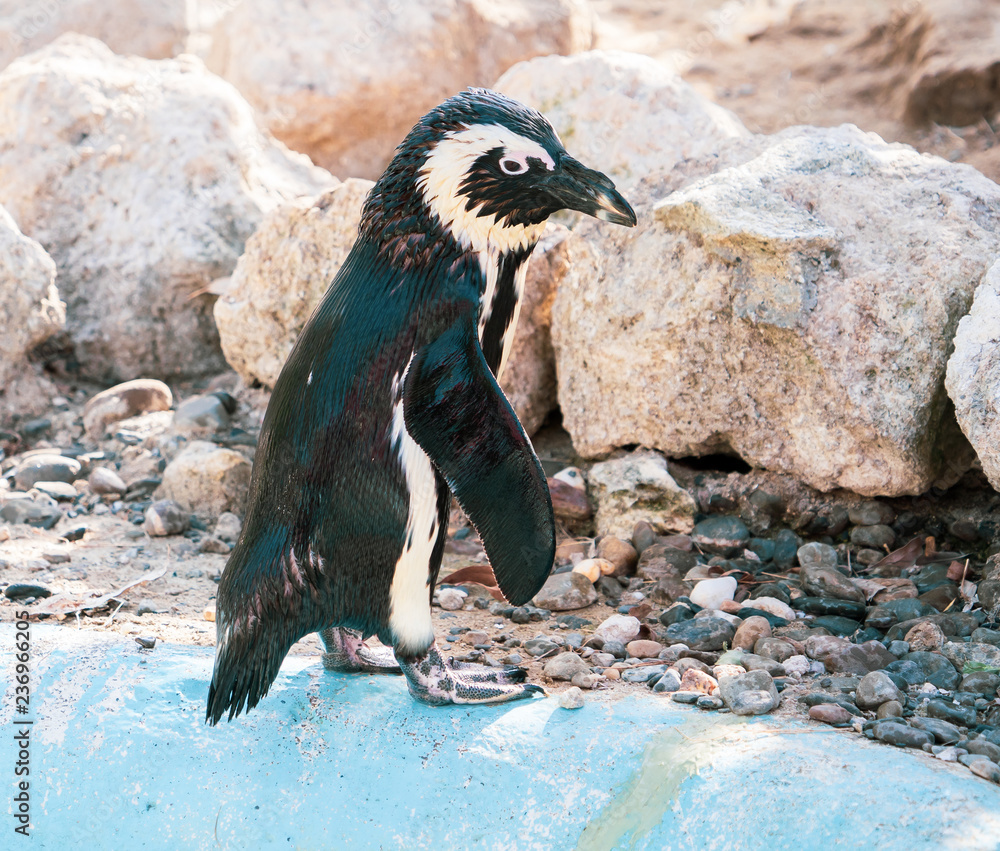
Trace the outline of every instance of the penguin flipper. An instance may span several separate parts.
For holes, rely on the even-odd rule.
[[[468,313],[437,338],[415,352],[407,371],[402,402],[407,431],[431,459],[479,533],[501,591],[513,605],[524,605],[538,592],[551,571],[555,548],[555,529],[551,501],[542,468],[518,419],[486,363],[472,318]]]

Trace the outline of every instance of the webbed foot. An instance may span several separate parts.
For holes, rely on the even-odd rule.
[[[342,627],[331,627],[319,633],[327,652],[323,656],[323,666],[329,670],[347,673],[358,672],[396,674],[403,673],[390,647],[369,646],[364,643],[361,633],[355,630]]]
[[[525,698],[537,693],[544,694],[544,690],[538,685],[523,682],[526,675],[523,669],[507,667],[496,669],[445,660],[436,644],[431,644],[426,653],[410,660],[400,659],[400,667],[407,680],[410,693],[414,698],[430,705],[501,703]]]

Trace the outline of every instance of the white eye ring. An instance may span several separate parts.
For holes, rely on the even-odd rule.
[[[526,159],[518,159],[513,157],[505,156],[500,159],[499,163],[500,167],[504,174],[511,175],[517,175],[526,173],[528,169],[528,165]]]

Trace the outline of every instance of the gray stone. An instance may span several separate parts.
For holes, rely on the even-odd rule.
[[[52,596],[52,591],[46,587],[41,585],[29,583],[12,583],[5,588],[3,593],[6,598],[13,601],[25,599],[31,597],[36,598],[46,598]]]
[[[599,534],[613,534],[625,540],[638,520],[645,520],[658,529],[687,532],[692,529],[696,505],[692,497],[675,482],[668,472],[665,459],[656,452],[638,451],[629,455],[596,464],[591,468],[589,479],[591,494],[597,504],[595,523]]]
[[[9,493],[0,500],[0,520],[15,524],[23,524],[50,530],[63,516],[55,500],[40,494],[34,498],[26,494],[15,494]]]
[[[88,483],[92,491],[97,494],[124,494],[127,490],[127,485],[115,471],[105,467],[95,467],[90,473],[88,477]]]
[[[871,730],[872,734],[875,739],[884,743],[902,747],[907,747],[919,749],[934,743],[934,737],[931,733],[908,726],[904,723],[900,723],[892,719],[878,720]]]
[[[630,615],[616,614],[604,620],[595,630],[594,635],[604,640],[604,648],[608,653],[608,642],[620,643],[623,648],[629,642],[635,640],[639,633],[641,625],[638,619]]]
[[[225,511],[243,512],[246,502],[252,465],[243,455],[231,449],[220,447],[207,441],[193,441],[164,468],[162,483],[155,493],[156,498],[173,500],[189,512],[217,516]]]
[[[837,552],[832,546],[819,542],[811,542],[798,547],[797,555],[800,566],[805,568],[812,567],[836,567],[838,560]]]
[[[758,639],[753,648],[753,652],[759,656],[783,663],[788,659],[797,654],[795,647],[789,642],[783,639],[771,636]]]
[[[673,668],[668,668],[656,682],[652,689],[656,693],[672,693],[680,690],[681,677],[679,673]]]
[[[851,542],[857,546],[878,549],[894,546],[895,540],[895,534],[890,526],[882,525],[857,526],[852,529],[850,535]]]
[[[748,545],[750,538],[750,534],[745,524],[738,517],[724,516],[712,516],[698,523],[694,528],[691,535],[692,541],[706,551],[725,556],[731,556],[740,553]]]
[[[965,727],[973,726],[976,722],[976,711],[974,707],[960,705],[941,699],[936,698],[929,700],[926,709],[928,717],[941,719]]]
[[[34,484],[33,488],[41,493],[58,501],[71,501],[76,499],[79,494],[73,485],[63,482],[38,481]]]
[[[236,543],[242,528],[242,523],[239,517],[235,514],[231,512],[224,512],[219,515],[215,527],[214,534],[218,539],[230,543]]]
[[[622,672],[621,679],[626,682],[635,683],[646,683],[651,679],[664,673],[667,669],[667,665],[644,665],[626,669]]]
[[[975,643],[991,644],[1000,648],[1000,630],[997,630],[981,627],[972,632],[971,641]]]
[[[864,604],[866,600],[865,594],[844,575],[834,568],[819,566],[803,566],[800,571],[800,580],[803,590],[820,598],[832,598],[851,601]]]
[[[590,665],[578,655],[572,652],[564,652],[546,661],[543,671],[544,675],[550,679],[570,681],[575,675],[590,672]]]
[[[667,638],[674,643],[683,643],[693,650],[720,650],[727,646],[731,646],[735,633],[735,629],[731,623],[721,618],[705,617],[680,622],[673,624],[667,628]]]
[[[719,695],[733,713],[739,715],[760,715],[771,711],[778,706],[780,700],[772,678],[766,671],[756,670],[740,675],[721,678],[719,682]]]
[[[559,649],[560,645],[545,636],[537,636],[534,638],[526,640],[523,644],[524,651],[533,657],[547,657],[553,654]]]
[[[575,710],[581,708],[584,704],[584,699],[582,691],[579,687],[574,686],[559,695],[558,702],[561,708],[569,710]]]
[[[159,537],[180,534],[187,530],[189,523],[189,513],[176,503],[170,500],[160,500],[150,505],[145,512],[144,529],[149,536]]]
[[[913,727],[930,732],[938,743],[944,745],[953,745],[965,737],[962,731],[955,725],[941,718],[915,716],[909,721]]]
[[[888,525],[895,519],[896,513],[891,507],[884,503],[872,500],[848,508],[848,517],[851,523],[860,526]]]
[[[979,759],[968,766],[971,772],[977,776],[990,781],[996,784],[1000,784],[1000,766],[989,760],[983,759]]]
[[[1000,686],[1000,673],[978,671],[963,676],[960,686],[960,690],[984,696],[991,699],[997,696],[997,691]]]
[[[991,644],[955,642],[946,642],[941,649],[941,654],[952,663],[959,671],[967,664],[987,667],[996,669],[1000,669],[1000,647]]]
[[[908,661],[916,664],[922,673],[924,680],[939,688],[951,690],[959,685],[962,676],[948,660],[940,654],[923,651],[914,651],[903,657],[901,661]],[[893,665],[887,665],[887,670],[893,670]]]
[[[136,379],[116,385],[93,396],[84,407],[83,418],[84,426],[91,439],[100,440],[112,424],[143,414],[170,410],[172,403],[172,394],[168,386],[161,381],[150,379]]]
[[[982,738],[971,740],[965,745],[966,750],[971,754],[981,755],[985,756],[995,763],[1000,763],[1000,746]]]
[[[773,559],[776,566],[782,569],[788,569],[796,563],[798,550],[801,545],[801,539],[790,529],[781,529],[774,535],[775,549]],[[783,601],[787,603],[788,599]]]
[[[174,426],[177,431],[187,433],[207,434],[229,428],[230,416],[223,401],[218,395],[210,394],[202,396],[196,396],[186,400],[178,406],[174,413]]]
[[[858,686],[856,694],[856,702],[859,708],[872,711],[888,701],[897,701],[905,704],[906,696],[895,684],[884,671],[873,671],[862,678]]]
[[[79,477],[82,467],[78,460],[57,454],[39,454],[29,456],[18,463],[14,479],[16,487],[20,490],[29,490],[39,481],[72,483]]]

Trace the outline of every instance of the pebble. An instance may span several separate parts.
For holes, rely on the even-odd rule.
[[[138,636],[134,639],[139,646],[144,649],[152,649],[156,646],[157,638],[155,637],[146,637],[144,636],[140,637]]]
[[[691,552],[658,544],[654,544],[644,550],[638,562],[637,574],[640,578],[650,581],[654,581],[669,577],[676,578],[687,574],[698,566],[697,556]]]
[[[536,637],[525,641],[523,645],[525,652],[529,655],[538,658],[544,658],[554,654],[561,646],[545,636],[536,636]]]
[[[456,588],[439,588],[436,593],[436,597],[439,607],[446,611],[456,611],[461,610],[467,597],[466,593]]]
[[[976,708],[957,705],[937,698],[929,700],[926,709],[928,718],[938,718],[960,726],[969,727],[976,724]]]
[[[771,634],[771,627],[766,618],[758,616],[752,616],[744,619],[742,623],[736,630],[733,640],[732,647],[744,650],[754,650],[756,643],[763,638],[769,638]]]
[[[640,554],[631,544],[611,535],[607,535],[602,538],[597,547],[597,556],[614,566],[611,571],[602,571],[607,574],[618,576],[629,576],[635,573]]]
[[[981,759],[971,763],[968,767],[973,774],[996,784],[1000,784],[1000,767],[990,761]]]
[[[848,509],[848,517],[851,523],[857,526],[864,526],[887,525],[895,519],[895,513],[888,505],[875,501],[866,501]]]
[[[176,503],[171,500],[160,500],[147,507],[143,527],[147,534],[156,537],[180,534],[189,528],[189,514]]]
[[[59,482],[70,484],[80,477],[82,466],[79,461],[59,454],[35,454],[21,460],[16,469],[14,477],[14,482],[17,489],[25,492],[40,482]]]
[[[584,704],[584,698],[583,693],[579,687],[574,686],[561,693],[558,699],[558,704],[561,708],[569,710],[574,710],[582,708]]]
[[[782,663],[796,654],[796,650],[795,645],[788,641],[780,638],[770,637],[763,637],[756,642],[752,650],[756,655]]]
[[[691,650],[721,650],[727,646],[731,646],[735,633],[735,629],[731,623],[721,617],[704,617],[675,623],[667,628],[667,637],[673,642],[686,644]]]
[[[902,717],[904,709],[902,704],[899,700],[893,699],[885,702],[878,706],[876,713],[876,718]]]
[[[651,680],[663,674],[666,669],[666,665],[640,665],[623,670],[622,675],[622,680],[626,682],[635,683],[647,683]]]
[[[731,576],[726,576],[717,578],[700,580],[694,587],[689,596],[691,602],[703,608],[716,609],[724,602],[733,600],[738,584],[736,578]]]
[[[42,558],[50,564],[65,564],[71,562],[71,557],[70,553],[59,551],[42,552]]]
[[[752,599],[752,605],[756,609],[786,620],[791,621],[795,620],[795,611],[785,602],[773,597],[761,596]]]
[[[607,643],[613,641],[625,645],[638,637],[641,625],[638,618],[629,615],[615,614],[603,621],[596,629],[594,634],[604,640],[606,652],[612,652],[607,649]]]
[[[657,680],[653,687],[654,693],[672,693],[680,690],[681,677],[675,669],[668,668]]]
[[[855,526],[850,533],[850,541],[857,546],[875,549],[881,549],[885,547],[892,548],[895,542],[895,534],[890,526],[880,524],[868,526]]]
[[[203,618],[207,621],[214,622],[216,618],[216,601],[211,601],[205,605],[203,612]]]
[[[952,745],[960,741],[964,736],[959,727],[947,721],[936,718],[915,716],[909,721],[913,727],[930,732],[938,743],[944,745]]]
[[[780,569],[785,570],[794,566],[797,561],[797,553],[803,541],[792,531],[788,529],[781,529],[774,535],[775,549],[773,559],[776,566]]]
[[[722,678],[719,683],[719,693],[727,707],[736,715],[759,715],[768,713],[778,706],[780,700],[773,679],[766,671],[754,670],[738,676]]]
[[[238,515],[231,512],[222,512],[217,519],[213,534],[219,539],[228,543],[235,543],[238,539],[240,533],[242,529],[242,523]]]
[[[642,520],[638,520],[633,527],[632,544],[641,557],[644,550],[656,543],[658,539],[656,532],[648,521]]]
[[[551,679],[570,681],[576,675],[590,673],[590,666],[578,654],[571,652],[565,652],[555,656],[547,661],[543,669],[543,675]]]
[[[873,738],[884,743],[902,747],[921,749],[924,745],[933,745],[934,738],[931,733],[916,729],[893,719],[883,719],[877,721],[870,729]]]
[[[619,670],[614,668],[609,667],[604,670],[603,674],[607,679],[616,681],[620,679],[621,675]]]
[[[523,662],[521,655],[517,653],[511,653],[504,656],[502,660],[504,664],[515,665],[519,665]]]
[[[864,620],[868,609],[864,603],[849,599],[830,597],[801,597],[795,600],[795,608],[806,613],[821,616],[833,616],[849,618],[856,622]]]
[[[702,695],[695,702],[696,707],[703,710],[718,710],[723,708],[724,704],[723,700],[717,696],[709,695]]]
[[[706,551],[727,557],[732,557],[742,552],[750,541],[750,534],[745,524],[737,517],[720,515],[710,517],[696,524],[691,535],[692,541]]]
[[[231,551],[231,545],[212,536],[208,536],[201,539],[198,543],[198,552],[204,553],[227,554]]]
[[[5,496],[3,504],[0,508],[0,519],[13,524],[24,524],[45,529],[50,529],[63,517],[62,512],[55,501],[41,494],[34,498],[26,494],[10,493]]]
[[[568,572],[550,576],[533,600],[534,604],[539,607],[555,611],[564,611],[585,608],[597,600],[597,593],[588,577],[580,573]]]
[[[115,471],[105,467],[96,467],[90,473],[88,477],[88,483],[92,491],[97,494],[124,494],[127,490],[127,485]]]
[[[195,396],[179,404],[174,413],[173,426],[179,431],[188,432],[209,433],[229,428],[230,422],[230,413],[224,400],[214,393],[201,396]]]
[[[138,603],[137,610],[137,615],[152,614],[160,613],[162,610],[156,606],[153,602],[147,599],[143,599]]]
[[[589,582],[594,583],[598,582],[602,575],[610,574],[614,570],[614,566],[608,561],[601,559],[583,559],[573,566],[572,572],[581,574],[587,578]]]
[[[942,648],[946,641],[945,635],[939,626],[929,621],[924,621],[915,625],[906,633],[905,640],[909,645],[911,651],[936,651]]]
[[[806,676],[810,671],[810,662],[807,656],[801,655],[794,655],[782,661],[782,664],[785,669],[786,675],[800,678]]]
[[[700,692],[692,691],[684,691],[680,690],[672,693],[671,698],[674,702],[685,704],[694,705],[702,694]]]
[[[11,600],[19,600],[29,598],[46,598],[52,596],[52,591],[41,585],[26,583],[12,583],[4,589],[4,596]]]
[[[630,642],[626,645],[626,650],[630,656],[641,659],[647,659],[656,658],[664,649],[663,645],[655,641],[643,639],[637,639]]]
[[[627,658],[627,650],[626,645],[619,641],[611,639],[609,639],[604,642],[604,652],[619,660]]]
[[[831,703],[827,704],[818,704],[810,707],[808,714],[811,719],[835,726],[845,726],[851,724],[852,714],[840,705]]]
[[[92,439],[103,438],[107,425],[147,412],[169,410],[172,404],[172,395],[168,386],[161,381],[148,379],[139,379],[122,383],[97,394],[88,401],[83,412],[84,427]]]
[[[978,671],[963,676],[960,686],[960,690],[971,692],[982,696],[991,699],[997,696],[997,692],[1000,687],[1000,674],[986,671]]]
[[[915,651],[907,654],[898,662],[885,666],[887,670],[900,673],[909,683],[910,678],[903,670],[897,670],[903,662],[910,662],[916,665],[922,677],[922,682],[929,683],[937,688],[950,690],[956,688],[961,680],[961,676],[952,664],[944,656],[934,653],[923,651]]]
[[[960,755],[967,753],[964,749],[953,747],[949,747],[931,746],[931,751],[937,759],[948,762],[957,762]]]
[[[601,677],[597,674],[590,671],[585,673],[579,673],[574,675],[571,680],[571,685],[584,689],[594,689],[598,687]]]
[[[1000,763],[1000,746],[981,738],[977,738],[968,742],[965,747],[970,754],[976,754],[984,756],[988,758],[995,763]]]
[[[884,671],[873,671],[862,678],[858,686],[856,694],[856,702],[859,708],[866,710],[874,710],[890,700],[905,703],[906,697]]]
[[[737,676],[745,672],[747,668],[739,664],[732,664],[724,663],[722,664],[716,664],[712,669],[712,675],[718,680],[725,676]]]
[[[696,668],[692,667],[684,671],[679,684],[679,690],[684,691],[697,692],[707,694],[712,694],[719,688],[719,684],[716,679],[707,673]]]
[[[799,547],[796,552],[799,565],[804,568],[832,568],[836,567],[838,560],[836,549],[830,545],[819,542],[810,542]]]
[[[74,501],[79,495],[74,485],[62,482],[54,481],[38,481],[33,486],[34,489],[51,498],[60,501]]]

